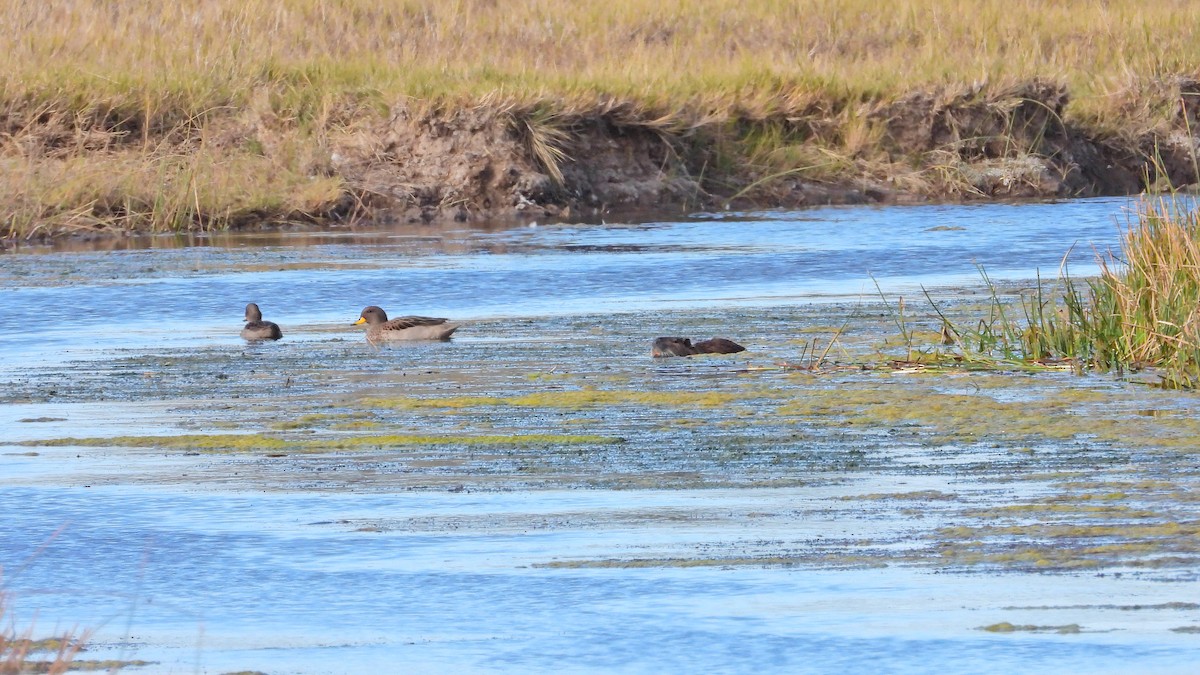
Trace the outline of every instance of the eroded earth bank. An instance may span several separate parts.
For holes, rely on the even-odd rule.
[[[138,112],[101,106],[71,112],[45,107],[11,107],[1,118],[14,197],[7,237],[17,239],[95,232],[200,229],[460,220],[603,220],[650,208],[662,213],[717,209],[855,203],[1117,195],[1188,186],[1197,182],[1197,80],[1176,77],[1130,95],[1116,121],[1074,121],[1067,112],[1071,92],[1050,82],[921,90],[897,99],[869,100],[781,94],[777,103],[721,115],[693,106],[662,110],[605,97],[588,103],[490,103],[468,106],[411,101],[398,103],[381,115],[378,108],[346,104],[289,116],[272,106],[266,93],[244,108],[183,120],[157,119]]]

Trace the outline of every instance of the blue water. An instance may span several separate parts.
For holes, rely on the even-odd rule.
[[[769,568],[547,569],[533,564],[584,556],[628,555],[628,548],[653,545],[690,525],[627,525],[618,532],[563,526],[537,529],[467,526],[451,531],[359,531],[338,523],[359,518],[392,519],[482,516],[551,518],[678,507],[688,499],[713,509],[804,503],[806,490],[493,493],[483,495],[243,494],[114,488],[4,489],[0,498],[7,525],[0,532],[0,560],[15,598],[9,612],[44,627],[57,616],[100,630],[87,656],[158,661],[148,672],[217,672],[250,668],[272,673],[409,672],[903,672],[998,673],[1009,672],[1189,672],[1200,652],[1192,637],[1169,632],[1196,613],[1082,610],[1085,605],[1153,605],[1177,600],[1186,588],[1131,579],[1024,575],[996,578],[895,568],[840,570]],[[977,629],[1001,621],[1085,625],[1083,634],[991,634]],[[737,539],[750,523],[702,532],[707,541]],[[803,524],[754,534],[782,538],[807,536]],[[1045,606],[1076,606],[1075,610],[1053,612]]]
[[[71,348],[170,345],[180,348],[219,340],[240,325],[244,304],[257,301],[267,318],[282,324],[345,327],[369,304],[380,305],[392,315],[417,314],[465,319],[735,306],[769,306],[852,297],[876,298],[876,282],[885,292],[918,295],[921,288],[979,283],[981,265],[994,281],[1057,276],[1063,257],[1072,250],[1072,274],[1094,274],[1096,252],[1116,248],[1121,226],[1136,203],[1126,199],[1093,199],[1053,203],[839,208],[699,217],[679,222],[446,230],[434,236],[407,236],[404,231],[371,233],[369,245],[358,243],[365,236],[321,237],[301,235],[220,239],[222,245],[0,256],[0,353],[30,356]]]
[[[413,672],[828,672],[833,673],[1192,672],[1200,654],[1195,637],[1170,630],[1200,623],[1196,610],[1101,610],[1100,605],[1148,606],[1196,599],[1192,582],[1162,583],[1131,575],[935,573],[932,569],[721,566],[574,569],[546,565],[571,560],[687,559],[788,550],[828,537],[902,539],[908,516],[827,515],[853,482],[848,474],[824,488],[696,490],[413,492],[354,487],[321,491],[238,478],[255,472],[258,459],[193,457],[150,450],[39,448],[37,456],[0,440],[0,585],[10,596],[6,619],[41,634],[75,626],[96,631],[85,658],[148,659],[158,664],[127,672],[186,673],[255,670],[272,673]],[[121,250],[34,251],[0,255],[0,382],[35,382],[45,364],[82,363],[57,374],[66,383],[118,355],[154,352],[153,372],[110,372],[103,384],[153,387],[175,354],[202,349],[239,354],[251,375],[286,352],[244,350],[238,336],[245,302],[258,301],[267,317],[284,325],[289,359],[297,342],[345,344],[342,366],[365,381],[376,366],[411,371],[413,353],[377,360],[350,326],[364,305],[465,320],[513,317],[529,321],[523,335],[536,335],[542,317],[689,310],[719,312],[876,298],[876,283],[890,296],[979,283],[979,265],[997,282],[1055,276],[1068,249],[1074,275],[1095,273],[1095,252],[1115,247],[1132,202],[1119,198],[1051,203],[824,209],[696,216],[676,222],[407,230],[213,237],[183,248],[164,238]],[[201,402],[86,400],[59,395],[0,408],[0,431],[19,429],[23,438],[131,434],[241,406],[216,380]],[[1042,625],[1081,624],[1083,633],[988,633],[978,628],[1003,621]],[[421,359],[458,359],[478,337],[463,329],[459,342],[418,353]],[[950,473],[941,485],[865,486],[860,493],[955,489]],[[564,345],[563,371],[595,360]],[[309,391],[325,386],[315,365]],[[331,382],[330,402],[347,393]],[[46,416],[69,423],[18,421]],[[207,472],[191,486],[188,471]]]

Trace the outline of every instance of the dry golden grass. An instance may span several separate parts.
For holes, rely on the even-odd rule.
[[[49,4],[22,0],[0,7],[8,47],[0,56],[6,99],[60,98],[80,104],[118,102],[155,120],[172,110],[197,115],[244,104],[257,87],[267,86],[299,115],[322,94],[358,95],[390,103],[399,98],[481,97],[498,91],[519,98],[614,96],[669,110],[685,103],[759,115],[801,106],[815,93],[865,96],[896,94],[931,85],[1040,78],[1063,80],[1088,108],[1103,110],[1109,97],[1138,80],[1195,71],[1200,60],[1200,6],[1193,2],[984,0],[966,8],[958,0],[898,0],[884,7],[873,0],[815,0],[810,2],[697,0],[661,3],[649,0],[559,1],[185,0],[174,3],[144,3],[133,0],[66,0]]]
[[[1099,277],[1078,284],[1063,268],[1058,283],[1039,284],[1035,293],[1014,306],[1002,302],[985,272],[984,280],[993,293],[988,315],[971,324],[953,325],[943,317],[949,335],[968,359],[986,361],[1000,358],[1007,363],[1066,359],[1078,370],[1093,369],[1121,372],[1146,368],[1157,369],[1164,387],[1200,389],[1200,211],[1193,197],[1177,194],[1144,203],[1123,232],[1120,251],[1097,253],[1101,268]]]
[[[642,124],[673,133],[723,122],[828,118],[830,131],[814,146],[764,132],[742,160],[763,164],[764,174],[801,170],[818,177],[846,171],[876,139],[860,108],[919,90],[960,93],[981,82],[995,88],[1035,78],[1065,83],[1074,98],[1067,114],[1112,133],[1160,124],[1178,107],[1164,79],[1195,72],[1200,60],[1200,4],[1192,2],[983,0],[966,6],[958,0],[813,0],[809,2],[698,0],[661,3],[648,0],[562,1],[555,0],[188,0],[152,4],[137,0],[18,0],[0,4],[0,156],[19,165],[72,155],[110,163],[132,185],[165,168],[178,172],[159,199],[121,194],[128,207],[113,214],[96,209],[112,186],[80,178],[60,196],[39,187],[38,180],[79,166],[15,169],[31,180],[14,206],[7,197],[0,206],[8,231],[23,231],[49,214],[65,223],[141,215],[145,203],[167,205],[148,221],[157,228],[226,223],[231,214],[252,214],[261,202],[299,213],[310,199],[275,194],[321,174],[302,155],[317,156],[326,135],[403,105],[519,105],[552,116],[598,110],[627,115]],[[291,155],[238,145],[216,149],[212,166],[230,173],[264,160],[279,180],[250,182],[247,195],[213,202],[203,214],[191,213],[201,191],[224,195],[222,185],[200,186],[204,158],[173,162],[171,154],[192,153],[214,122],[267,118],[281,143],[296,147]],[[530,134],[531,149],[553,170],[557,146],[550,126]],[[44,137],[55,128],[76,132]],[[327,181],[313,192],[336,189]]]
[[[0,159],[0,191],[9,196],[7,202],[10,233],[33,237],[49,226],[65,231],[122,228],[170,231],[208,228],[214,224],[233,224],[260,215],[309,217],[336,201],[341,194],[341,183],[333,178],[307,178],[301,173],[282,170],[267,158],[249,155],[222,157],[203,151],[188,155],[150,155],[133,152],[112,153],[101,157],[81,156],[33,161]],[[62,205],[74,205],[66,211]]]

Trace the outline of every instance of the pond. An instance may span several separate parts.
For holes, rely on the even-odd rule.
[[[1051,203],[824,209],[691,216],[669,221],[394,228],[130,239],[29,249],[0,256],[0,514],[0,565],[9,621],[42,637],[76,627],[93,631],[82,660],[148,661],[126,672],[637,672],[666,671],[1009,672],[1018,670],[1190,672],[1199,654],[1200,599],[1197,595],[1196,398],[1111,377],[956,370],[919,373],[888,365],[903,356],[895,309],[904,297],[906,327],[935,341],[938,325],[923,289],[950,315],[968,320],[987,303],[979,267],[1013,299],[1037,277],[1054,279],[1068,250],[1073,276],[1096,273],[1095,252],[1115,248],[1134,201],[1101,199]],[[372,348],[351,324],[368,303],[402,314],[444,315],[464,324],[453,340]],[[649,342],[659,335],[726,336],[748,347],[740,354],[652,360]],[[247,344],[238,337],[243,307],[253,300],[284,330],[277,343]],[[829,356],[820,370],[803,367],[816,349]]]

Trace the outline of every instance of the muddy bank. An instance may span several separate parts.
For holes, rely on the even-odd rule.
[[[774,111],[708,113],[699,104],[667,111],[608,98],[587,104],[546,101],[522,105],[498,102],[470,106],[411,101],[381,111],[348,105],[326,111],[318,121],[287,118],[263,102],[170,126],[100,108],[71,112],[11,107],[0,114],[0,129],[12,139],[0,158],[14,167],[15,196],[0,204],[8,213],[0,236],[13,240],[113,232],[215,230],[281,226],[338,227],[361,223],[510,220],[610,220],[651,209],[656,213],[837,204],[1121,195],[1196,184],[1198,80],[1175,78],[1140,87],[1120,106],[1117,119],[1079,119],[1070,113],[1071,94],[1063,85],[1038,80],[1007,86],[926,89],[893,99],[835,99],[782,94]],[[79,166],[91,166],[98,177],[82,175]]]
[[[1195,103],[1200,99],[1200,81],[1179,78],[1155,94],[1174,108],[1167,123],[1152,124],[1131,114],[1127,129],[1116,134],[1068,117],[1069,92],[1060,85],[1036,81],[997,90],[978,86],[965,91],[920,91],[893,102],[821,102],[773,117],[706,122],[637,112],[630,106],[600,104],[591,110],[547,114],[544,109],[397,110],[389,120],[331,152],[331,167],[345,178],[357,205],[384,217],[411,221],[449,218],[465,220],[512,217],[582,219],[645,208],[690,210],[978,199],[1077,197],[1130,194],[1197,183]],[[779,158],[795,153],[824,155],[824,161],[795,166]],[[775,140],[768,157],[755,156],[748,147],[767,134]],[[855,123],[870,140],[856,143],[847,138]]]

